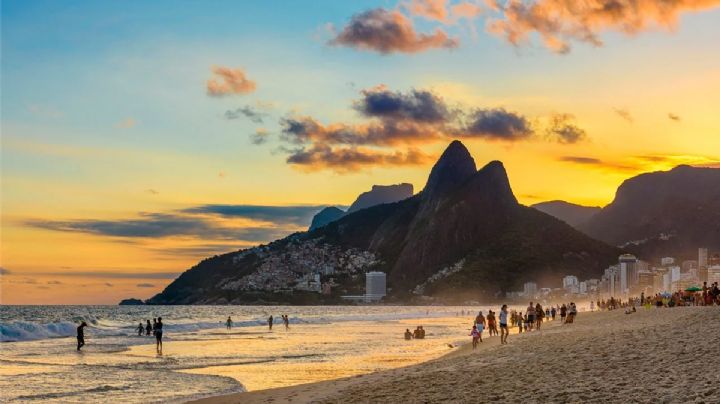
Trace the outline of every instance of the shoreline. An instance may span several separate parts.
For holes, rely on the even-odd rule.
[[[608,402],[711,402],[720,399],[716,370],[706,368],[720,356],[717,339],[720,334],[720,307],[677,307],[673,308],[643,308],[629,315],[620,310],[581,313],[572,325],[562,326],[558,320],[543,325],[544,329],[520,336],[511,333],[508,345],[499,345],[499,337],[485,338],[480,348],[473,352],[469,341],[453,351],[436,359],[409,366],[347,378],[212,397],[191,401],[196,404],[260,403],[281,402],[372,402],[421,401],[430,402],[453,401]]]
[[[186,404],[220,404],[243,403],[268,403],[280,401],[313,402],[324,399],[330,394],[339,394],[343,389],[362,383],[370,383],[388,378],[401,376],[407,371],[412,371],[415,367],[427,366],[437,362],[441,363],[447,360],[464,357],[475,354],[501,346],[499,336],[488,337],[487,330],[483,334],[483,342],[479,344],[477,349],[473,350],[469,335],[466,341],[439,357],[411,365],[401,367],[336,379],[326,380],[296,385],[212,396],[187,401]],[[548,329],[552,329],[562,326],[559,315],[556,320],[544,322],[542,331],[537,331],[518,333],[516,327],[511,327],[510,341],[514,338],[527,338],[535,334],[539,334]],[[594,314],[599,312],[584,312],[583,315]],[[472,322],[470,314],[467,322]]]

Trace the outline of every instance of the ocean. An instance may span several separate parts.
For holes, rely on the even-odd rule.
[[[182,401],[207,396],[293,385],[361,374],[414,364],[442,356],[467,337],[475,312],[481,308],[453,307],[388,306],[0,306],[0,397],[3,402],[25,401],[62,402],[153,402]],[[163,353],[157,354],[153,336],[137,336],[138,323],[161,316],[164,326]],[[76,328],[81,320],[88,323],[85,333],[86,345],[80,352],[76,351]],[[426,331],[426,339],[407,341],[402,337],[406,328],[412,330],[421,325]],[[289,330],[282,325],[281,314],[288,314],[290,321]],[[225,321],[229,315],[235,324],[231,330],[226,330]],[[267,319],[272,314],[275,319],[273,330],[268,330]]]

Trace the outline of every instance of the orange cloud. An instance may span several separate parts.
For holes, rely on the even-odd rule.
[[[207,81],[207,94],[211,96],[223,96],[235,94],[247,94],[255,91],[256,87],[256,83],[246,77],[245,73],[241,68],[235,69],[219,66],[215,66],[211,70],[216,77],[212,78]]]
[[[330,169],[342,173],[356,171],[364,167],[379,166],[404,166],[423,165],[432,162],[434,158],[417,149],[411,148],[405,151],[384,152],[366,148],[354,147],[341,147],[337,148],[322,144],[316,144],[308,148],[304,148],[293,151],[287,159],[287,163],[299,166],[309,171],[315,171],[325,169]]]
[[[414,53],[434,48],[456,48],[460,42],[456,39],[450,38],[442,29],[437,29],[431,34],[425,34],[416,32],[411,20],[398,11],[389,11],[382,8],[376,8],[353,16],[348,24],[328,44],[333,45],[340,45],[387,54],[396,52],[407,53]]]
[[[720,5],[720,0],[589,0],[579,1],[557,0],[536,0],[532,1],[510,0],[503,6],[498,6],[502,17],[488,23],[488,31],[503,37],[512,44],[517,46],[527,42],[530,34],[536,31],[546,47],[557,53],[566,53],[570,51],[570,41],[577,41],[589,43],[600,47],[603,43],[599,36],[601,32],[609,30],[622,32],[629,35],[636,34],[654,26],[671,29],[676,25],[679,13],[712,8]]]

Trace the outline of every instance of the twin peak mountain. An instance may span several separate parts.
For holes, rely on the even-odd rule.
[[[478,170],[467,148],[460,141],[452,141],[432,169],[422,192],[399,201],[341,213],[342,217],[306,232],[298,233],[266,245],[206,259],[180,276],[161,293],[149,300],[151,304],[291,303],[302,304],[338,302],[341,295],[364,293],[364,272],[372,270],[387,272],[390,301],[405,302],[430,297],[446,302],[459,302],[467,300],[487,300],[521,288],[523,283],[533,280],[543,285],[568,274],[591,278],[617,259],[620,250],[585,235],[564,222],[538,210],[519,204],[513,193],[503,163],[494,160]],[[322,294],[316,284],[318,275],[323,286]]]

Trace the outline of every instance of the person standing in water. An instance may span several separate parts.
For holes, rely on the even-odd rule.
[[[226,321],[226,324],[227,330],[231,330],[232,324],[233,323],[231,317],[229,316]]]
[[[507,338],[509,334],[508,323],[508,318],[507,305],[503,305],[500,312],[499,317],[501,344],[507,344]]]
[[[142,323],[143,322],[140,322],[137,329],[138,331],[138,336],[143,336],[145,329]]]
[[[162,317],[158,317],[155,326],[156,348],[156,349],[158,353],[162,353],[162,346],[163,328]]]
[[[152,328],[152,324],[151,326],[150,321],[148,318],[146,321],[146,336],[150,336],[151,334]]]
[[[273,317],[271,314],[268,319],[268,324],[270,332],[271,331],[273,326]]]
[[[77,328],[77,351],[80,351],[83,346],[85,345],[84,336],[84,327],[87,327],[87,323],[83,320],[80,325]]]

